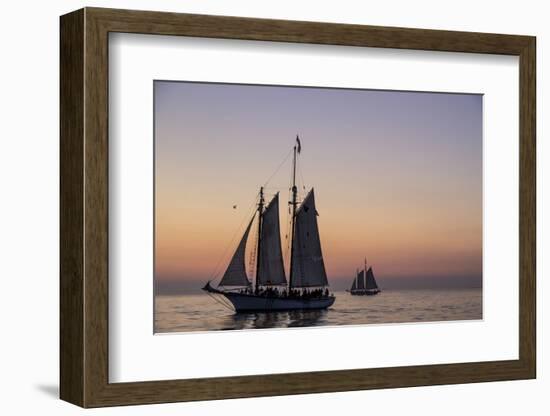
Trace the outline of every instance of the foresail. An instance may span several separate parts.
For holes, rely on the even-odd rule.
[[[262,216],[262,222],[259,271],[258,276],[259,285],[286,285],[286,280],[282,252],[280,234],[279,209],[279,194],[277,193],[267,207]]]
[[[353,283],[351,289],[352,291],[357,289],[357,279],[356,277],[353,281]]]
[[[317,220],[317,213],[315,205],[314,191],[312,189],[305,198],[296,214],[295,223],[295,229],[293,239],[291,279],[293,287],[328,286],[328,282],[323,259]]]
[[[365,288],[365,273],[363,269],[362,271],[358,273],[357,278],[357,289],[362,290],[366,289]]]
[[[378,287],[371,267],[370,269],[370,266],[367,272],[366,283],[366,289],[370,290],[373,289],[377,289]]]
[[[247,277],[245,263],[245,254],[248,237],[254,218],[253,216],[238,246],[225,272],[218,286],[248,286],[250,282]]]

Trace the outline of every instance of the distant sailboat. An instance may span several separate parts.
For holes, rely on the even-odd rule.
[[[250,221],[237,247],[217,288],[212,287],[209,282],[202,288],[209,293],[221,295],[231,303],[236,312],[298,310],[325,309],[331,306],[335,300],[335,296],[328,293],[328,282],[321,247],[314,193],[312,188],[299,205],[297,199],[296,172],[296,159],[301,150],[301,145],[298,136],[294,148],[292,193],[291,242],[291,253],[288,283],[286,278],[281,246],[279,214],[279,193],[275,195],[264,209],[264,188],[260,188],[258,207]],[[256,273],[254,285],[246,273],[245,261],[248,238],[253,223],[256,218],[258,225],[258,233],[255,246],[256,262]]]
[[[377,284],[371,267],[367,268],[366,260],[365,259],[364,269],[356,272],[356,276],[349,291],[351,295],[368,296],[377,294],[381,292]]]

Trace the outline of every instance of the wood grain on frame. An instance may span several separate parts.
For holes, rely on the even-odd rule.
[[[534,378],[536,374],[535,289],[536,210],[535,163],[536,94],[535,89],[535,37],[524,36],[351,25],[109,9],[85,8],[61,17],[60,159],[61,163],[60,263],[60,397],[81,407],[90,407],[342,391]],[[288,42],[513,55],[519,56],[520,66],[520,211],[519,328],[519,360],[281,374],[127,383],[108,383],[108,37],[108,32],[115,32]]]

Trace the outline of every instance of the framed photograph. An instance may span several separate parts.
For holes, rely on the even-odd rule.
[[[61,16],[61,213],[60,398],[83,407],[93,407],[524,379],[536,377],[535,288],[535,108],[535,37],[91,8]]]

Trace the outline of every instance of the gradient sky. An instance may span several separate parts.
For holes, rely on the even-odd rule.
[[[154,85],[155,105],[156,196],[155,276],[157,283],[198,282],[221,276],[252,212],[259,187],[265,183],[289,153],[298,133],[302,142],[298,179],[301,193],[314,186],[323,253],[329,281],[349,283],[366,255],[379,280],[430,279],[456,286],[459,279],[481,281],[482,265],[482,95],[215,84],[156,81]],[[277,190],[281,191],[281,225],[284,252],[291,164],[290,156],[269,182],[266,192],[268,201]]]

